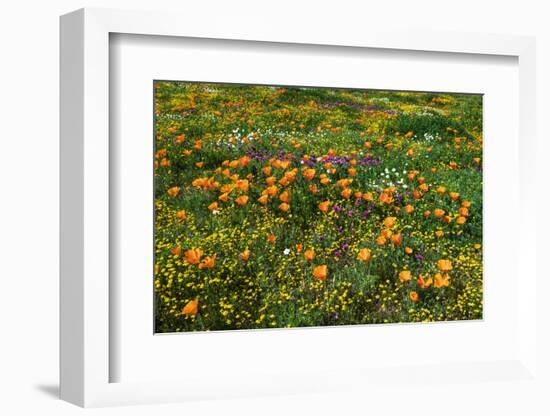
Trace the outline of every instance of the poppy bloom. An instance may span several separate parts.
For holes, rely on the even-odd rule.
[[[446,191],[446,187],[442,186],[440,186],[437,188],[437,192],[441,194],[445,194],[447,190]]]
[[[176,216],[177,219],[181,221],[185,220],[187,218],[187,214],[185,210],[179,210],[181,211],[177,211]]]
[[[446,213],[445,212],[443,209],[437,208],[434,211],[434,215],[438,218],[444,217],[442,216]]]
[[[424,183],[422,183],[421,185],[420,183],[419,189],[423,192],[427,192],[429,189],[428,185]]]
[[[443,237],[444,234],[443,231],[439,230],[438,229],[435,233],[435,235],[439,238]]]
[[[267,241],[271,244],[275,244],[275,243],[277,239],[277,237],[275,235],[271,234],[267,236]]]
[[[411,280],[412,278],[411,272],[407,270],[404,270],[399,273],[399,278],[401,282],[406,282]]]
[[[267,166],[265,167],[264,167],[262,171],[263,171],[263,173],[267,176],[271,175],[272,170],[271,166]]]
[[[249,181],[245,179],[241,180],[238,180],[235,185],[237,188],[244,192],[248,192],[249,188]]]
[[[394,245],[399,246],[402,244],[402,238],[401,234],[397,233],[399,234],[393,234],[391,238]]]
[[[313,271],[313,276],[318,279],[322,281],[324,281],[327,279],[328,273],[328,269],[326,265],[318,265],[320,266],[316,266]]]
[[[183,134],[179,135],[178,135],[175,140],[176,143],[179,144],[183,143],[185,140],[185,135]]]
[[[208,207],[208,209],[212,211],[217,210],[218,210],[218,206],[217,202],[215,202],[211,203]]]
[[[417,283],[420,288],[425,289],[429,287],[433,284],[433,280],[432,278],[424,279],[423,276],[419,276],[417,279]]]
[[[266,205],[268,201],[268,195],[263,195],[258,198],[258,202],[264,205]]]
[[[284,202],[279,205],[279,209],[284,212],[286,212],[290,209],[290,205]]]
[[[248,196],[244,195],[242,195],[235,199],[235,201],[237,204],[242,206],[247,204],[248,200]]]
[[[413,302],[417,302],[419,300],[419,296],[417,292],[415,291],[411,291],[409,295],[410,300]]]
[[[191,249],[186,251],[185,254],[185,259],[187,263],[192,264],[194,265],[199,264],[202,254],[203,256],[203,252],[201,249],[197,248],[195,249]]]
[[[448,287],[449,285],[449,280],[450,276],[448,274],[444,274],[436,273],[434,277],[434,287],[437,288]]]
[[[468,208],[464,207],[460,207],[458,211],[459,215],[463,216],[465,217],[469,215],[469,211]]]
[[[301,243],[297,243],[299,244],[296,244],[296,250],[299,252],[301,252],[303,248],[303,245]]]
[[[409,247],[405,247],[404,252],[409,255],[413,253],[413,249]]]
[[[309,185],[309,190],[314,193],[317,193],[318,191],[318,189],[316,185],[311,185],[310,187]]]
[[[452,264],[450,260],[443,259],[439,259],[437,263],[438,268],[442,271],[445,272],[452,270]]]
[[[465,224],[467,219],[463,216],[459,216],[456,220],[457,224],[461,225]]]
[[[174,247],[170,250],[173,255],[178,256],[181,254],[181,248],[179,245]]]
[[[366,201],[373,201],[373,196],[371,192],[365,192],[364,194],[363,192],[362,198]]]
[[[304,252],[304,256],[307,261],[311,261],[315,258],[315,254],[314,250],[310,249],[305,251]]]
[[[202,149],[202,140],[196,140],[193,147],[198,150]]]
[[[195,299],[190,301],[186,304],[182,310],[182,315],[196,315],[198,312],[198,300]]]
[[[383,225],[386,227],[391,228],[394,226],[395,226],[397,219],[396,217],[388,217],[383,221]]]
[[[362,248],[361,250],[360,248],[357,258],[358,260],[366,262],[370,260],[371,258],[371,250],[367,248]]]
[[[280,194],[279,199],[283,202],[287,203],[291,200],[290,199],[288,191],[284,191],[284,192]]]
[[[414,210],[414,209],[413,205],[409,205],[411,204],[404,206],[404,209],[407,214],[411,214]]]
[[[427,209],[424,213],[424,217],[426,217],[426,218],[430,216],[431,214],[432,213],[428,210]]]
[[[352,193],[351,189],[347,188],[343,190],[342,190],[341,194],[345,199],[349,199]]]
[[[176,186],[175,187],[169,188],[167,191],[167,192],[170,197],[174,197],[178,195],[180,191],[180,187]]]
[[[277,195],[278,191],[278,190],[277,186],[273,185],[265,189],[265,193],[268,195],[273,197],[273,196]]]
[[[216,255],[212,255],[214,256],[205,257],[199,265],[199,269],[210,268],[210,269],[214,268],[215,263],[215,259]]]
[[[329,211],[330,203],[330,201],[325,201],[320,203],[319,204],[319,210],[325,213]]]
[[[270,186],[274,185],[277,180],[277,178],[273,176],[267,177],[265,181],[268,186]]]
[[[381,246],[385,244],[386,244],[387,240],[382,234],[381,236],[377,237],[376,242],[377,245]]]
[[[355,168],[348,168],[348,174],[353,177],[357,175],[357,172]]]
[[[245,249],[244,251],[240,253],[239,258],[244,261],[247,261],[249,258],[251,253],[249,249]]]
[[[229,198],[229,194],[228,193],[224,193],[220,195],[218,199],[222,201],[223,202],[227,202]]]
[[[195,164],[198,168],[202,168],[204,166],[204,162],[200,161],[202,162],[196,162]]]
[[[315,169],[306,169],[303,173],[303,175],[306,179],[310,181],[314,178],[316,173]]]
[[[459,198],[460,194],[456,192],[450,192],[449,195],[452,200],[455,201]]]

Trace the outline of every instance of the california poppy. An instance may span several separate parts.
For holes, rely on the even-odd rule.
[[[411,291],[409,295],[410,300],[413,302],[417,302],[419,300],[419,296],[417,292],[415,291]]]
[[[437,265],[438,267],[441,271],[446,272],[452,270],[452,264],[450,260],[442,259],[441,259],[437,261]]]
[[[176,186],[173,187],[168,189],[167,192],[170,197],[174,197],[178,195],[180,191],[180,187]]]
[[[185,210],[179,210],[181,211],[177,211],[176,216],[177,219],[181,221],[185,220],[187,218],[187,214]]]
[[[279,205],[279,209],[284,212],[286,212],[290,209],[290,205],[284,202]]]
[[[190,301],[186,304],[182,310],[182,315],[196,315],[198,312],[198,300],[195,299]]]
[[[411,280],[412,278],[411,272],[408,270],[404,270],[399,273],[399,278],[401,282],[406,282]]]
[[[199,264],[203,252],[202,250],[198,248],[194,248],[194,249],[187,250],[185,253],[185,259],[189,264],[193,264],[194,265]]]
[[[199,269],[210,268],[210,269],[214,267],[215,265],[215,259],[216,255],[214,254],[213,256],[205,257],[199,265]]]
[[[310,249],[305,251],[304,252],[304,256],[306,260],[310,261],[314,260],[315,256],[315,254],[314,250]]]
[[[320,211],[325,212],[325,213],[328,212],[330,205],[330,201],[325,201],[320,203],[319,202],[319,207]]]
[[[249,258],[251,253],[249,249],[245,249],[244,251],[240,253],[239,258],[244,261],[247,261]]]
[[[248,196],[244,195],[242,195],[235,199],[235,201],[237,204],[242,206],[247,204],[248,200]]]
[[[449,286],[449,276],[448,274],[444,274],[436,273],[434,277],[434,287],[437,288],[445,287]]]
[[[371,250],[367,248],[361,248],[358,253],[357,258],[358,260],[366,262],[370,260],[371,258]]]
[[[318,265],[320,266],[316,266],[313,271],[313,276],[318,279],[322,281],[325,281],[328,275],[328,269],[326,265]]]

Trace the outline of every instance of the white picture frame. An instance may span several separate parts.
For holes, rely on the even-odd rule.
[[[110,382],[109,365],[115,358],[109,348],[110,301],[109,290],[110,261],[109,256],[109,188],[110,184],[109,131],[109,35],[115,33],[260,42],[277,42],[284,44],[327,45],[338,47],[374,48],[466,54],[502,55],[516,57],[519,63],[520,211],[519,226],[522,230],[515,250],[525,284],[518,288],[517,320],[519,324],[519,343],[516,356],[507,361],[464,364],[442,363],[438,366],[426,366],[421,370],[426,377],[419,382],[429,384],[433,374],[445,373],[464,382],[480,383],[485,373],[505,374],[504,380],[524,386],[526,379],[540,389],[542,376],[536,362],[537,332],[535,249],[536,219],[527,209],[535,203],[532,177],[535,164],[535,42],[534,38],[503,35],[362,29],[329,33],[313,24],[308,29],[288,27],[282,32],[279,27],[267,25],[246,29],[244,33],[236,33],[230,22],[206,26],[201,21],[174,14],[100,9],[83,9],[61,17],[61,340],[61,398],[83,407],[165,402],[210,398],[330,391],[353,388],[360,392],[362,386],[376,383],[377,379],[389,380],[407,373],[386,368],[352,371],[344,369],[326,375],[332,382],[319,382],[319,374],[280,374],[258,384],[255,380],[229,387],[225,391],[202,380],[192,383],[164,381],[140,383]],[[498,390],[487,388],[487,395],[498,399]]]

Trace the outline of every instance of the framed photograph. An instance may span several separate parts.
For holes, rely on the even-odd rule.
[[[535,41],[518,36],[365,30],[327,34],[321,27],[250,29],[236,35],[228,23],[210,27],[174,14],[85,9],[61,17],[61,398],[84,407],[270,395],[353,391],[381,402],[389,390],[413,401],[419,389],[438,390],[436,401],[445,401],[460,390],[483,392],[489,400],[500,398],[503,388],[527,395],[543,387],[536,359],[536,219],[532,214],[535,130]]]

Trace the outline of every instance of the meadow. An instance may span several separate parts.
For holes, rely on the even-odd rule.
[[[155,332],[171,332],[466,320],[483,318],[482,225],[482,100],[480,95],[220,84],[158,81],[154,83],[155,109],[155,276]]]

